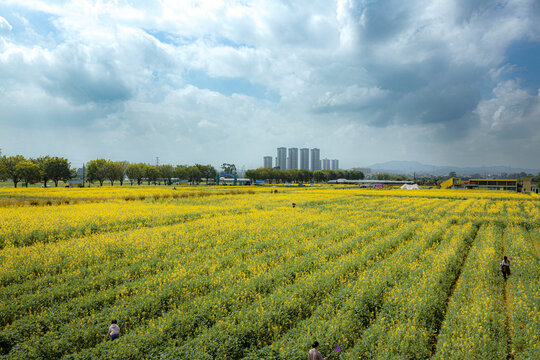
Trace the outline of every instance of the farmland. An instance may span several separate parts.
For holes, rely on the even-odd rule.
[[[368,190],[348,188],[277,188],[276,194],[267,187],[134,187],[127,186],[84,189],[0,189],[0,359],[305,359],[311,343],[318,339],[321,352],[332,359],[540,359],[540,261],[540,196],[501,192],[422,190]],[[117,319],[122,334],[115,342],[103,341],[111,319]],[[505,283],[497,266],[504,255],[512,257],[512,274]],[[332,351],[337,344],[342,351]]]

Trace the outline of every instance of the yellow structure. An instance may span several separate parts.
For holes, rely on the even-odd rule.
[[[460,188],[462,187],[462,183],[461,178],[455,178],[453,177],[446,180],[440,184],[441,189],[451,189]]]
[[[517,193],[518,187],[518,180],[514,179],[471,179],[464,183],[466,189],[491,190],[501,190],[516,191]]]

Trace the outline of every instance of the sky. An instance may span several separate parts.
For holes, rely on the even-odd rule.
[[[211,164],[234,163],[239,168],[260,168],[266,155],[276,156],[276,147],[320,148],[322,158],[340,159],[340,168],[364,167],[377,162],[407,160],[436,165],[475,166],[502,165],[540,169],[540,2],[536,0],[485,1],[481,0],[342,0],[180,1],[0,0],[0,149],[4,155],[20,154],[30,157],[49,155],[68,157],[74,167],[96,158],[137,162],[180,164]]]

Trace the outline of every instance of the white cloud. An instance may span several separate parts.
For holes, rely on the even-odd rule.
[[[540,33],[533,0],[510,2],[497,6],[489,1],[409,1],[393,0],[376,2],[347,0],[327,1],[207,1],[199,2],[168,0],[136,4],[122,0],[111,2],[80,0],[66,1],[6,0],[5,5],[16,9],[0,18],[0,89],[10,100],[10,115],[1,117],[0,125],[14,129],[24,123],[22,116],[31,112],[32,123],[46,124],[52,129],[63,125],[54,115],[65,113],[75,119],[71,125],[91,126],[91,135],[113,154],[126,155],[111,144],[115,141],[152,152],[174,152],[189,160],[191,150],[197,162],[215,156],[214,143],[225,149],[219,155],[241,159],[251,166],[258,166],[259,158],[280,146],[317,146],[324,150],[344,148],[331,156],[341,158],[343,166],[367,165],[372,158],[359,154],[376,149],[379,162],[403,155],[426,161],[426,145],[448,149],[457,144],[470,150],[481,128],[493,137],[512,136],[532,140],[536,133],[515,131],[529,126],[538,114],[538,97],[510,80],[516,68],[506,60],[508,46],[518,40],[538,38]],[[245,86],[279,95],[273,103],[247,91],[224,91],[217,85],[220,79],[242,79]],[[42,12],[47,34],[36,21],[24,21],[27,12]],[[205,76],[195,87],[186,74],[197,70]],[[428,150],[433,162],[439,162],[444,153]],[[36,97],[24,96],[28,88]],[[227,145],[239,143],[242,150]],[[493,87],[493,96],[486,96]]]
[[[535,96],[529,94],[526,90],[522,89],[516,81],[510,80],[499,83],[493,91],[493,98],[481,101],[478,106],[477,110],[483,127],[488,133],[493,135],[500,139],[528,139],[532,141],[536,141],[540,140],[540,129],[538,129],[538,124],[540,117],[540,88]]]
[[[0,35],[5,34],[7,34],[12,31],[12,27],[6,19],[1,16],[0,17]]]

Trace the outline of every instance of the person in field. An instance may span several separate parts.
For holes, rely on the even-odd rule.
[[[507,275],[510,275],[510,260],[508,260],[507,256],[504,256],[504,257],[499,266],[505,280],[507,279]]]
[[[313,345],[312,343],[312,348],[309,352],[308,359],[311,360],[326,360],[329,358],[327,357],[323,358],[322,355],[317,349],[319,345],[318,341],[314,341]]]
[[[118,338],[119,337],[120,329],[118,325],[116,320],[112,320],[111,324],[108,330],[107,335],[110,339],[112,341]]]

